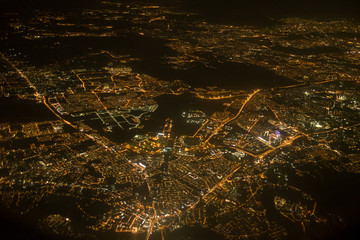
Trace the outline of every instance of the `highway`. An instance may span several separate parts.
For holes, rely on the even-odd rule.
[[[39,94],[37,89],[32,83],[26,75],[24,75],[22,71],[15,66],[12,62],[1,53],[0,52],[1,57],[9,64],[13,67],[22,78],[26,80],[30,87],[35,91],[35,95],[38,96],[40,96],[40,94]]]
[[[303,137],[303,135],[297,135],[297,136],[291,139],[286,140],[281,144],[280,145],[269,150],[257,156],[261,159],[268,155],[269,154],[278,149],[284,147],[288,145],[290,145],[297,139],[301,137]]]
[[[214,135],[218,133],[218,131],[222,129],[225,125],[234,120],[238,118],[242,112],[244,108],[247,104],[257,93],[261,91],[262,90],[258,89],[247,98],[241,107],[238,112],[234,117],[229,119],[224,122],[214,130],[212,134],[204,141],[204,144],[206,144]]]
[[[196,132],[193,136],[194,138],[201,130],[202,129],[203,129],[209,121],[208,118],[204,123]]]

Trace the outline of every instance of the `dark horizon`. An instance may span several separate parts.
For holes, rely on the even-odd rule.
[[[155,0],[150,2],[145,0],[139,0],[146,5],[154,5],[158,4],[172,7],[181,7],[187,10],[217,19],[226,19],[231,18],[243,20],[250,19],[255,21],[257,17],[261,19],[265,17],[275,18],[290,17],[316,17],[333,19],[336,18],[352,18],[359,19],[360,2],[353,0],[319,0],[315,1],[309,0],[301,0],[303,1],[292,0],[288,1],[284,0],[276,0],[272,1],[262,0],[215,0],[211,1],[203,0],[176,0],[172,1],[160,0]],[[3,12],[15,10],[24,13],[30,13],[36,10],[67,11],[76,8],[90,7],[98,4],[102,1],[96,0],[80,0],[74,1],[70,0],[66,0],[59,2],[55,2],[43,0],[0,0],[0,11]],[[127,0],[119,2],[125,5],[132,2],[131,0]]]

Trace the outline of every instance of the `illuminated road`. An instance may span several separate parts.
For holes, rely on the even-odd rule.
[[[140,74],[137,74],[136,77],[140,82],[139,82],[138,86],[141,92],[146,92],[146,90],[144,90],[142,86],[141,86],[143,82],[142,78],[140,78]]]
[[[202,99],[215,100],[226,99],[233,98],[238,96],[240,95],[236,95],[220,96],[208,97],[200,95],[200,93],[196,92],[191,92],[194,93],[198,98]]]
[[[240,148],[231,146],[230,148],[234,149],[238,151],[241,151],[251,156],[256,157],[259,155],[256,155],[253,153],[247,151]]]
[[[116,82],[114,80],[114,76],[118,76],[121,72],[119,72],[115,74],[110,77],[112,82],[113,82],[114,86],[114,90],[116,87]]]
[[[213,136],[227,124],[232,121],[238,118],[242,112],[244,108],[247,104],[257,93],[261,91],[262,90],[258,89],[247,98],[241,107],[238,112],[234,117],[227,120],[214,130],[212,134],[204,141],[204,144],[208,142]]]
[[[42,96],[42,100],[45,106],[56,116],[66,124],[76,129],[77,129],[77,127],[71,123],[60,116],[56,111],[52,109],[50,105],[48,104],[46,99],[45,96]]]
[[[39,94],[37,89],[32,83],[26,75],[24,75],[22,71],[15,66],[12,62],[1,53],[0,52],[1,57],[9,64],[13,67],[22,78],[26,80],[30,87],[35,91],[35,95],[38,96],[40,96],[40,94]]]
[[[335,128],[333,129],[320,132],[309,133],[309,135],[316,135],[321,134],[334,132],[339,131],[344,129],[348,129],[354,127],[360,126],[360,123],[356,123],[358,124],[349,125],[351,126],[341,127]]]
[[[85,82],[81,79],[79,75],[81,74],[76,74],[74,70],[71,70],[76,77],[82,82],[82,86],[85,91],[86,91],[86,89]]]
[[[193,136],[194,138],[201,130],[202,129],[203,129],[209,121],[209,119],[207,119],[204,123],[196,132]]]
[[[303,137],[303,135],[297,135],[297,136],[291,139],[286,140],[281,144],[279,146],[275,147],[274,148],[267,151],[262,154],[261,154],[257,156],[261,159],[263,158],[274,151],[280,148],[284,147],[288,145],[290,145],[297,139],[301,137]]]
[[[226,176],[222,178],[222,180],[216,184],[205,194],[197,201],[193,204],[190,206],[189,206],[188,210],[193,209],[201,200],[202,199],[206,198],[206,197],[219,187],[223,185],[233,174],[243,167],[242,163],[241,165],[240,163],[233,171]],[[176,215],[178,215],[177,213]]]
[[[125,129],[122,126],[109,111],[108,109],[103,103],[100,98],[97,94],[96,92],[92,91],[92,92],[96,97],[98,101],[103,107],[104,109],[113,120],[121,129]],[[126,118],[125,120],[127,121]]]
[[[267,102],[265,98],[264,100],[264,104],[269,108],[267,109],[271,109],[269,110],[273,113],[277,120],[281,122],[281,121],[277,114],[276,113]]]
[[[252,129],[258,122],[262,117],[261,117],[257,119],[252,126],[248,129],[248,132],[249,134]]]

